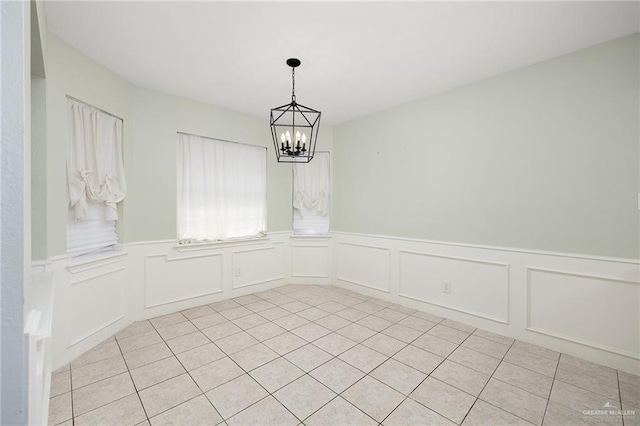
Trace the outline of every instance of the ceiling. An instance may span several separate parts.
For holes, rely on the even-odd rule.
[[[146,2],[48,1],[46,7],[48,29],[69,43],[136,85],[266,118],[270,108],[290,102],[291,74],[284,60],[297,56],[303,63],[296,71],[296,93],[298,102],[323,112],[323,123],[332,125],[378,111],[639,31],[639,4],[635,2],[303,2]]]

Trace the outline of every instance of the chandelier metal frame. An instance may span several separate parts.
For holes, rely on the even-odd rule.
[[[298,103],[295,94],[295,69],[302,64],[298,58],[290,58],[286,62],[292,69],[292,94],[290,103],[270,109],[270,125],[277,161],[285,163],[309,163],[315,155],[321,112]],[[308,135],[308,147],[307,144],[307,133]]]

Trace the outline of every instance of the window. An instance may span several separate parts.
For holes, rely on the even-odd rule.
[[[68,130],[67,167],[69,206],[67,228],[67,253],[74,256],[111,249],[117,244],[116,224],[117,216],[117,203],[124,199],[126,191],[122,149],[122,119],[77,100],[68,97],[67,102]]]
[[[312,161],[293,165],[294,180],[293,213],[293,226],[294,234],[303,235],[326,235],[329,231],[329,222],[330,158],[328,152],[317,152]]]
[[[264,236],[266,232],[266,148],[179,133],[177,158],[178,192],[177,196],[178,236],[180,243],[202,242]]]
[[[92,200],[88,200],[87,205],[87,214],[85,218],[81,220],[74,219],[73,209],[69,209],[68,213],[67,230],[67,253],[74,256],[95,252],[111,250],[117,243],[116,220],[105,220],[105,207],[103,203],[99,203]]]

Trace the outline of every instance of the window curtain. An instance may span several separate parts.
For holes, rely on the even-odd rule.
[[[67,162],[69,207],[73,209],[75,220],[88,219],[89,214],[88,199],[105,205],[104,220],[112,221],[117,219],[117,203],[123,200],[126,194],[126,187],[123,160],[122,145],[122,120],[109,115],[95,108],[67,98],[68,116],[68,153]]]
[[[293,198],[294,216],[293,228],[295,234],[329,234],[329,202],[330,180],[330,158],[328,152],[318,152],[309,163],[293,164],[294,184],[294,194]]]
[[[264,236],[266,232],[266,152],[265,148],[183,134],[179,134],[177,158],[178,164],[178,238],[183,243],[222,240],[235,238]]]

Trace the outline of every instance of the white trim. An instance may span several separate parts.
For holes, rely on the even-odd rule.
[[[326,258],[327,264],[328,266],[331,260],[330,251],[330,244],[292,244],[291,247],[294,248],[321,248],[326,249]],[[293,274],[293,271],[290,277],[295,278],[323,278],[327,279],[331,277],[329,274],[320,275],[312,274]],[[291,250],[291,270],[293,270],[293,262],[294,250]]]
[[[178,257],[170,258],[168,254],[162,253],[156,254],[148,254],[144,256],[143,269],[143,309],[149,309],[170,304],[198,298],[223,292],[223,287],[214,291],[190,296],[183,298],[170,300],[170,301],[152,304],[153,305],[147,303],[148,289],[147,269],[148,270],[147,260],[153,258],[164,257],[166,262],[185,260],[208,257],[223,257],[223,253],[215,253],[203,254],[192,256]],[[221,266],[219,276],[219,281],[222,286],[224,275],[221,259]]]
[[[103,325],[98,327],[93,330],[86,333],[80,337],[74,340],[68,344],[67,348],[70,348],[83,341],[89,338],[99,332],[112,325],[125,318],[124,314],[119,316],[119,317]]]
[[[519,248],[506,247],[461,243],[450,242],[412,238],[370,234],[352,233],[340,231],[330,231],[331,234],[370,238],[376,238],[403,241],[442,245],[470,248],[502,251],[540,255],[558,257],[562,257],[591,260],[631,264],[636,265],[640,265],[640,259],[632,259],[590,255],[573,253],[558,252]]]
[[[51,262],[47,260],[42,260],[38,261],[33,261],[31,264],[31,273],[34,274],[45,273],[49,270],[50,270],[52,266],[52,262]]]
[[[331,259],[330,252],[330,244],[292,244],[291,247],[294,248],[318,248],[327,249],[326,256],[327,265],[329,265]],[[326,279],[330,278],[330,274],[295,274],[294,275],[292,271],[291,278],[324,278]],[[291,250],[291,268],[293,271],[293,260],[294,252],[295,251]]]
[[[70,282],[70,286],[74,286],[80,284],[80,283],[88,281],[118,272],[123,271],[125,271],[126,267],[122,267],[115,269],[96,274],[94,275]]]
[[[232,271],[235,271],[236,267],[235,260],[235,255],[238,254],[253,252],[257,251],[276,250],[276,244],[284,244],[284,242],[274,242],[272,246],[260,247],[254,248],[235,251],[232,252]],[[283,274],[279,276],[270,278],[263,280],[249,282],[242,285],[236,285],[236,278],[235,274],[232,274],[232,289],[238,289],[260,284],[266,283],[283,279],[285,278]],[[283,259],[280,260],[284,262],[284,249],[283,252]]]
[[[348,245],[352,246],[370,248],[382,250],[390,251],[390,248],[386,247],[377,246],[361,243],[355,243],[339,241],[338,244],[343,245]]]
[[[425,252],[421,252],[409,250],[403,250],[398,250],[399,254],[405,253],[412,254],[421,255],[429,257],[433,257],[447,259],[455,260],[473,263],[485,264],[493,266],[498,266],[507,267],[511,264],[507,263],[496,262],[470,258],[454,256],[445,255],[441,255]]]
[[[459,312],[475,316],[481,318],[489,320],[508,325],[509,322],[502,319],[493,317],[488,315],[479,313],[469,310],[463,309],[449,305],[445,304],[438,303],[424,299],[419,298],[398,293],[398,296],[408,299],[413,300],[453,310]]]
[[[209,257],[223,256],[223,253],[206,253],[188,256],[172,256],[170,252],[169,254],[163,253],[157,254],[149,254],[145,255],[145,263],[147,258],[165,257],[165,262],[171,262],[198,258]],[[146,267],[146,262],[145,266]]]
[[[324,278],[326,279],[331,277],[328,275],[314,275],[310,274],[302,275],[292,274],[291,277],[294,278]]]
[[[267,283],[284,279],[284,276],[278,276],[280,277],[276,277],[264,280],[257,281],[246,283],[242,285],[236,285],[234,280],[232,284],[232,289],[239,289],[261,284]]]
[[[636,360],[640,360],[640,354],[635,354],[627,352],[626,351],[613,348],[607,346],[589,342],[584,340],[578,339],[558,333],[547,331],[543,329],[539,329],[528,327],[527,326],[525,330],[552,337],[569,342],[576,343],[585,346],[605,351],[630,358]]]
[[[162,306],[185,301],[189,300],[203,297],[221,293],[225,290],[221,289],[210,292],[179,299],[175,299],[171,301],[158,303],[157,304],[149,305],[146,304],[146,282],[145,285],[145,302],[144,309],[150,309]],[[222,271],[220,275],[222,276]],[[178,312],[180,311],[175,311]]]
[[[632,281],[624,279],[614,278],[597,275],[580,273],[573,272],[560,270],[526,266],[525,268],[527,272],[531,271],[546,272],[561,275],[577,277],[582,278],[612,282],[626,284],[630,284],[640,286],[640,281]],[[528,275],[527,277],[527,285],[528,283]]]
[[[131,247],[144,245],[159,244],[169,244],[178,245],[178,239],[166,239],[164,240],[146,240],[136,241],[120,244],[118,246],[127,247]],[[267,232],[266,237],[261,237],[267,239],[272,236],[285,235],[291,236],[292,231],[275,231],[271,232]],[[189,244],[183,244],[182,247],[189,246]],[[208,243],[201,243],[204,244],[210,244]],[[230,241],[224,241],[228,243]],[[196,242],[192,244],[197,244]],[[53,260],[54,258],[50,258]]]
[[[531,306],[531,299],[530,295],[531,287],[531,272],[535,271],[595,280],[606,281],[622,284],[628,284],[638,286],[640,282],[589,274],[584,274],[560,270],[525,266],[526,275],[525,284],[525,330],[566,341],[624,356],[636,360],[640,360],[640,353],[635,354],[622,350],[584,340],[548,330],[532,327],[530,322]]]
[[[275,244],[283,244],[283,242],[274,242],[273,245],[269,246],[251,248],[247,249],[232,251],[233,254],[246,253],[251,252],[264,250],[275,249]]]
[[[290,236],[290,239],[296,241],[327,241],[331,240],[331,236],[329,235],[311,235],[313,234],[305,235],[300,235],[302,234],[295,235],[295,234]]]
[[[339,241],[338,244],[343,245],[375,249],[379,250],[383,250],[387,252],[387,264],[388,268],[387,277],[387,289],[383,289],[367,284],[354,280],[342,278],[338,275],[338,264],[336,264],[336,279],[373,289],[389,294],[391,293],[391,282],[392,278],[391,265],[391,249],[387,247],[383,247],[359,243],[352,243]],[[337,251],[336,254],[337,257]]]
[[[150,240],[131,242],[122,244],[122,246],[127,247],[131,247],[143,245],[160,244],[177,244],[177,239],[168,239],[166,240]]]
[[[174,248],[175,250],[180,252],[197,251],[216,249],[230,247],[262,244],[270,241],[269,237],[257,237],[255,238],[245,238],[234,240],[230,240],[206,242],[202,242],[182,244],[176,244]]]
[[[78,262],[71,263],[66,266],[66,270],[71,273],[74,274],[101,267],[121,262],[129,253],[121,250],[116,252],[108,252],[103,256],[98,256]]]
[[[409,250],[399,250],[398,262],[400,266],[403,253],[453,260],[465,262],[483,264],[491,266],[502,267],[506,269],[505,290],[505,308],[506,318],[497,318],[492,316],[461,308],[429,300],[403,294],[402,287],[402,268],[399,268],[398,275],[398,295],[407,298],[454,310],[460,312],[491,320],[504,324],[510,324],[509,298],[510,288],[510,264],[462,257],[443,255],[439,255],[425,252],[421,252]]]
[[[353,280],[337,277],[336,278],[336,279],[354,284],[371,289],[379,291],[385,293],[390,294],[390,290],[388,289],[383,289],[375,287],[371,285],[360,282]]]

